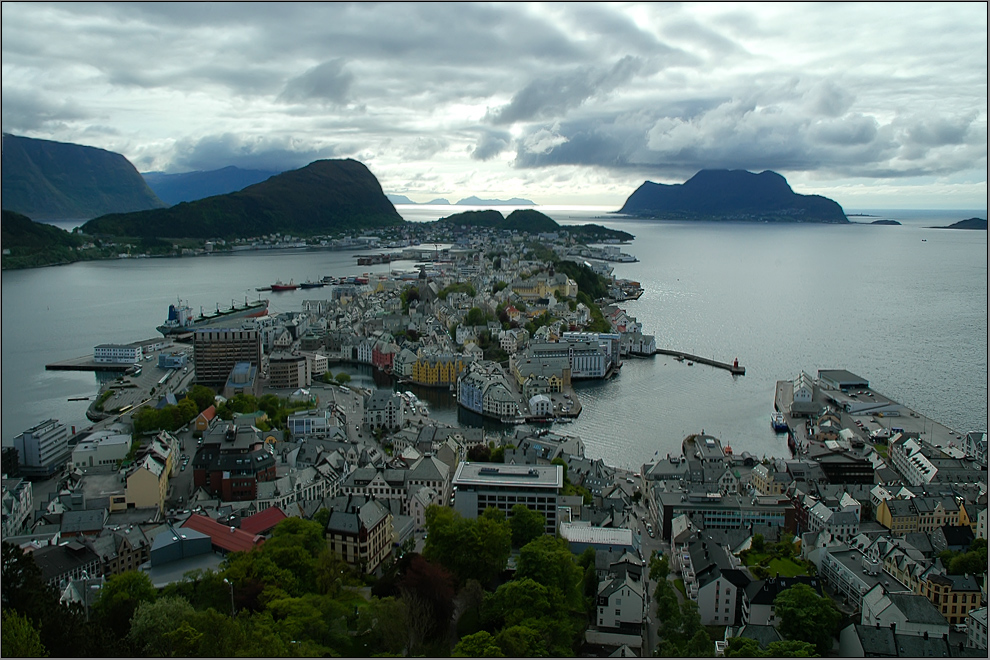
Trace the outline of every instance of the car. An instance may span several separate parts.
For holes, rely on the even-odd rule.
[[[180,471],[184,471],[186,468],[186,464],[184,464],[180,467]]]

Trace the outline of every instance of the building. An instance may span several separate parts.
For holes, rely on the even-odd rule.
[[[2,483],[2,537],[6,538],[20,533],[32,521],[33,509],[33,490],[30,482],[19,478],[3,478]]]
[[[364,406],[364,422],[371,428],[383,427],[389,429],[395,429],[400,427],[404,420],[404,404],[401,396],[391,390],[375,389],[366,400]]]
[[[71,453],[68,443],[69,433],[65,425],[54,419],[48,419],[14,437],[12,443],[17,452],[20,461],[19,468],[21,475],[27,478],[48,479],[62,470],[70,459]]]
[[[366,573],[374,573],[390,555],[394,539],[393,516],[385,506],[377,500],[360,497],[347,497],[336,500],[326,529],[327,540],[330,551],[347,563]]]
[[[412,365],[411,380],[418,385],[448,387],[456,383],[460,375],[467,367],[469,362],[463,355],[455,354],[431,354],[418,356]]]
[[[83,468],[99,466],[117,465],[125,459],[130,450],[132,440],[130,435],[118,433],[111,430],[93,432],[77,444],[70,455],[73,468]]]
[[[969,612],[967,620],[967,646],[986,650],[988,647],[988,627],[987,606]]]
[[[239,362],[247,362],[259,368],[262,360],[261,336],[258,330],[253,328],[228,329],[218,328],[206,328],[195,330],[193,338],[194,358],[196,383],[218,387],[225,384],[235,365]]]
[[[789,588],[798,584],[806,584],[815,590],[819,596],[823,595],[820,578],[815,577],[798,576],[794,577],[775,577],[750,583],[743,592],[742,615],[742,621],[747,625],[777,626],[779,622],[775,610],[774,601],[779,594]]]
[[[39,548],[33,551],[32,555],[41,573],[42,580],[46,583],[60,589],[70,580],[80,579],[84,577],[98,577],[102,575],[102,571],[100,557],[90,548],[78,541],[72,541],[62,545],[51,545]]]
[[[555,534],[557,526],[557,501],[563,486],[563,466],[557,465],[518,466],[489,463],[460,462],[453,478],[454,498],[454,509],[465,517],[475,519],[490,507],[497,508],[509,516],[514,505],[521,504],[544,515],[547,534]]]
[[[265,541],[263,537],[234,527],[221,524],[204,515],[194,513],[181,525],[181,529],[192,530],[208,537],[214,551],[224,555],[234,552],[247,552],[260,545]],[[195,546],[189,550],[183,549],[188,556],[190,550],[195,553],[199,551]],[[158,548],[153,546],[152,551],[153,559]],[[197,536],[192,539],[193,540],[203,537]],[[159,535],[156,540],[164,535]]]
[[[742,529],[760,525],[779,527],[794,532],[796,525],[795,507],[786,497],[752,497],[735,494],[724,494],[712,492],[667,492],[660,489],[663,484],[654,484],[648,504],[659,522],[659,535],[665,540],[670,541],[672,520],[679,515],[684,514],[696,519],[707,529]]]
[[[987,449],[987,434],[984,432],[971,432],[967,434],[964,443],[964,447],[967,456],[971,457],[985,468],[988,464]]]
[[[949,624],[934,605],[923,596],[912,593],[890,593],[882,584],[878,584],[863,596],[860,623],[865,626],[878,626],[885,628],[895,625],[897,631],[903,634],[911,634],[920,636],[926,633],[937,636],[949,633]]]
[[[165,462],[159,457],[150,453],[141,460],[131,467],[127,474],[125,494],[128,507],[142,508],[147,507],[156,507],[163,512],[168,491],[169,473]]]
[[[974,577],[969,575],[940,575],[930,568],[928,573],[922,580],[918,588],[919,593],[929,599],[947,621],[951,624],[960,624],[965,623],[969,612],[980,607],[981,595],[980,585]]]
[[[258,366],[249,362],[237,362],[231,370],[222,391],[222,395],[228,399],[240,394],[245,395],[260,396],[262,389],[260,380],[258,376]]]
[[[143,351],[141,345],[104,344],[94,347],[94,362],[110,364],[133,364],[141,362],[143,358]]]
[[[276,389],[296,389],[308,387],[312,384],[312,378],[309,368],[309,363],[305,356],[285,353],[275,353],[269,357],[269,387]]]
[[[249,501],[258,498],[258,483],[276,479],[276,461],[266,442],[252,426],[216,425],[204,439],[204,443],[197,453],[193,463],[194,474],[193,479],[194,487],[203,488],[213,496],[225,501]]]

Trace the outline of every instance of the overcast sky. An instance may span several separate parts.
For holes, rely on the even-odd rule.
[[[618,207],[643,180],[679,184],[702,168],[772,169],[786,176],[796,192],[825,194],[848,208],[987,208],[987,8],[984,3],[952,4],[460,4],[45,4],[2,3],[2,125],[6,133],[97,146],[124,154],[141,171],[180,172],[234,166],[258,169],[291,169],[321,158],[354,158],[367,164],[386,190],[424,202],[436,197],[525,197],[544,204],[600,204]]]

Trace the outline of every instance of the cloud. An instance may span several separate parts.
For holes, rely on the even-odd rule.
[[[42,130],[57,131],[68,122],[93,118],[93,113],[81,107],[74,99],[57,98],[52,95],[32,90],[5,86],[3,90],[2,117],[3,132],[17,133],[30,132]]]
[[[347,95],[354,78],[353,74],[345,70],[345,62],[341,57],[320,64],[289,80],[277,100],[288,103],[313,101],[325,103],[343,104],[347,103]]]
[[[644,67],[644,60],[626,55],[608,69],[589,67],[583,67],[568,73],[533,81],[516,93],[508,104],[489,112],[487,120],[496,125],[509,125],[517,122],[552,117],[561,117],[570,109],[578,106],[595,96],[603,95],[626,83]]]
[[[471,158],[480,161],[486,161],[491,159],[508,149],[511,142],[511,135],[507,132],[486,130],[479,139],[476,146],[471,153]]]
[[[316,160],[333,157],[336,151],[333,147],[313,148],[306,144],[298,144],[290,138],[279,137],[265,138],[261,137],[245,138],[229,133],[207,136],[194,140],[183,140],[177,143],[172,150],[168,171],[177,172],[219,169],[231,165],[246,169],[281,171],[300,168]]]
[[[414,140],[411,144],[403,149],[401,153],[402,157],[408,160],[428,160],[448,148],[449,142],[445,139],[433,137],[420,136]]]

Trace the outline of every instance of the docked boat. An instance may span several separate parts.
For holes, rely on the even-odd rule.
[[[270,286],[273,292],[297,290],[300,285],[296,285],[291,279],[289,284],[285,284],[280,280]]]
[[[269,300],[265,299],[249,302],[246,298],[244,305],[240,306],[233,304],[229,309],[221,310],[218,305],[216,313],[207,315],[201,310],[199,317],[194,316],[190,307],[179,299],[176,304],[169,304],[168,319],[156,329],[166,336],[175,334],[190,332],[199,327],[215,323],[219,321],[261,317],[266,315],[268,311]]]
[[[326,284],[321,281],[307,281],[300,284],[300,288],[305,289],[322,288]]]
[[[776,411],[771,414],[771,425],[775,432],[785,432],[789,430],[789,428],[782,412]]]

